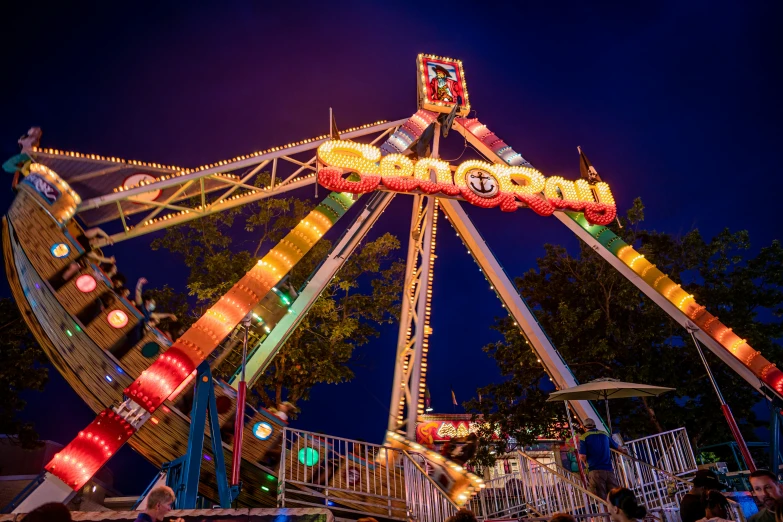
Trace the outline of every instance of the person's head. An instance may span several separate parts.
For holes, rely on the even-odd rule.
[[[164,486],[158,486],[151,491],[147,498],[147,508],[145,512],[157,521],[163,520],[166,515],[172,508],[176,497],[174,492],[170,487]]]
[[[126,277],[121,273],[116,273],[111,277],[112,285],[116,289],[126,286],[127,281]]]
[[[294,409],[294,405],[291,403],[287,401],[283,402],[278,405],[278,411],[280,411],[287,414],[287,413],[291,413]]]
[[[463,508],[458,511],[452,516],[447,518],[445,522],[477,522],[477,518],[472,511]]]
[[[584,426],[587,431],[592,430],[596,428],[596,424],[595,420],[591,418],[587,418],[584,422]]]
[[[704,490],[721,490],[725,488],[720,482],[716,473],[711,470],[705,469],[697,471],[692,481],[694,488],[700,488]]]
[[[25,516],[24,515],[24,520],[28,522],[69,522],[72,520],[70,512],[64,504],[54,502],[44,504],[35,509]]]
[[[634,519],[643,519],[646,515],[647,511],[645,507],[638,504],[637,500],[633,492],[627,488],[614,488],[608,493],[607,500],[610,505],[609,511],[610,515],[610,519],[614,522],[623,522]]]
[[[775,474],[770,471],[760,469],[751,473],[749,477],[753,494],[759,502],[769,509],[774,509],[775,501],[783,497],[783,491],[781,491],[781,486]]]
[[[556,513],[551,516],[550,522],[577,522],[574,516],[568,513]]]
[[[705,508],[705,514],[707,518],[713,518],[717,517],[719,518],[728,519],[729,507],[729,503],[726,497],[718,491],[710,490],[703,493],[702,502]]]
[[[152,312],[156,309],[156,303],[154,299],[150,293],[144,293],[142,296],[143,305],[147,311]]]
[[[375,518],[369,517],[358,518],[357,522],[378,522]]]

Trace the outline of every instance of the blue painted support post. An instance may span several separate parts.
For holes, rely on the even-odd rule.
[[[205,422],[209,419],[209,425],[219,497],[221,508],[230,508],[238,493],[239,487],[229,487],[226,473],[218,413],[211,371],[208,362],[204,361],[198,366],[190,424],[187,454],[167,464],[169,475],[167,483],[174,488],[177,496],[177,509],[196,509],[203,452]]]
[[[770,418],[769,435],[770,439],[769,444],[769,448],[770,470],[777,475],[779,472],[780,458],[779,447],[781,414],[777,406],[773,402],[773,408],[770,414]]]
[[[202,363],[197,369],[193,403],[191,413],[187,453],[184,457],[183,470],[181,476],[180,491],[177,491],[177,509],[194,509],[196,505],[200,475],[204,438],[204,428],[207,417],[207,411],[210,405],[210,397],[213,404],[215,400],[210,370],[208,364]]]

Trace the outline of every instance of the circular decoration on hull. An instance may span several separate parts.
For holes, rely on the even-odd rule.
[[[53,245],[50,249],[51,254],[56,258],[62,258],[68,256],[70,252],[70,248],[67,244],[63,243],[58,243]]]
[[[319,462],[320,458],[318,451],[310,447],[301,448],[298,454],[298,459],[300,463],[304,465],[309,467],[314,465]]]
[[[272,426],[267,422],[257,422],[253,427],[253,433],[254,437],[260,440],[268,440],[274,431]]]
[[[127,325],[128,321],[128,316],[124,311],[115,309],[109,312],[107,319],[110,325],[114,328],[119,329]]]
[[[160,351],[160,347],[157,343],[153,342],[149,342],[142,347],[141,352],[142,355],[147,358],[151,358],[157,355]]]
[[[475,168],[467,171],[465,175],[465,183],[470,190],[479,197],[486,198],[491,198],[497,195],[499,191],[500,184],[495,176],[491,173],[479,168]]]
[[[96,288],[97,284],[95,280],[91,275],[87,274],[83,274],[77,278],[75,283],[77,287],[81,292],[86,293],[92,292]]]
[[[143,173],[138,173],[130,176],[125,179],[122,185],[123,189],[127,190],[133,188],[135,188],[141,184],[148,184],[157,181],[155,177],[149,174]],[[133,197],[137,200],[146,202],[149,201],[155,201],[161,194],[162,190],[152,190],[152,191],[139,194]]]

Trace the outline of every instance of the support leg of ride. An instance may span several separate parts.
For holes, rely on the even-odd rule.
[[[738,427],[728,404],[722,403],[721,408],[728,424],[731,432],[737,443],[748,470],[752,472],[756,471],[756,467],[746,443]]]
[[[198,366],[194,394],[187,454],[169,464],[167,484],[174,489],[177,496],[177,506],[181,509],[195,509],[196,505],[202,460],[203,460],[204,426],[208,419],[213,452],[213,460],[221,508],[229,508],[239,493],[239,487],[229,487],[226,471],[217,409],[212,376],[209,364],[205,361]]]
[[[780,454],[780,446],[779,442],[780,438],[780,432],[781,414],[779,409],[773,403],[773,408],[770,413],[769,438],[769,455],[770,469],[776,474],[778,473],[779,467],[782,464]]]
[[[29,496],[14,509],[12,513],[27,513],[44,504],[52,502],[65,503],[69,501],[76,493],[73,489],[60,479],[54,475],[47,472],[43,482],[31,492]]]

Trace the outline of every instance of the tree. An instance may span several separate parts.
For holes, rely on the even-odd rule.
[[[27,390],[42,391],[48,379],[48,369],[43,366],[47,361],[44,353],[29,330],[12,299],[2,298],[0,302],[0,375],[0,433],[10,436],[13,441],[25,448],[33,448],[39,445],[38,436],[32,424],[23,422],[15,416],[24,409],[26,403],[20,395]]]
[[[656,398],[612,401],[612,421],[628,437],[633,438],[685,426],[695,446],[732,440],[703,366],[686,331],[587,246],[581,243],[578,255],[573,255],[561,246],[546,245],[546,253],[530,271],[515,280],[519,290],[580,383],[603,377],[677,388],[675,392]],[[642,203],[638,198],[623,220],[624,227],[612,230],[644,255],[744,337],[770,360],[780,360],[783,331],[783,249],[777,240],[750,258],[748,233],[725,230],[707,242],[696,229],[680,237],[641,228],[644,216]],[[484,414],[491,427],[499,427],[507,433],[520,434],[525,426],[540,434],[551,428],[531,423],[531,411],[551,421],[563,421],[562,403],[544,403],[541,391],[543,369],[513,322],[502,318],[495,327],[503,333],[503,340],[484,348],[495,359],[506,381],[480,389],[483,401],[468,403],[472,411]],[[746,437],[753,438],[752,429],[759,424],[752,410],[761,397],[743,380],[705,349],[712,370]]]
[[[347,382],[353,378],[353,372],[348,366],[355,348],[366,344],[370,339],[379,335],[376,325],[392,323],[397,318],[404,265],[393,257],[400,246],[397,238],[388,233],[362,246],[351,256],[318,298],[311,309],[274,359],[268,369],[253,388],[266,406],[273,406],[283,401],[283,389],[287,392],[286,399],[293,403],[309,397],[309,391],[315,384]],[[329,242],[322,240],[305,259],[295,267],[291,280],[295,287],[300,286],[319,260],[327,253],[331,246]]]
[[[403,264],[394,256],[400,245],[394,236],[387,234],[358,248],[327,287],[251,391],[267,407],[276,405],[283,400],[296,401],[307,399],[310,388],[317,383],[338,383],[350,380],[354,375],[348,365],[356,347],[364,345],[378,333],[376,326],[396,320],[402,284]],[[164,248],[181,257],[188,270],[188,290],[197,305],[190,318],[199,316],[253,266],[256,259],[288,233],[316,205],[312,202],[291,197],[268,199],[238,209],[209,216],[196,221],[167,229],[164,236],[153,241],[152,249]],[[288,281],[296,288],[301,286],[330,250],[332,243],[322,238],[292,270]],[[229,376],[235,368],[237,357],[227,357],[215,373]],[[237,238],[240,225],[246,231],[257,235],[252,241],[243,241]],[[259,184],[267,183],[269,176],[260,176]]]

